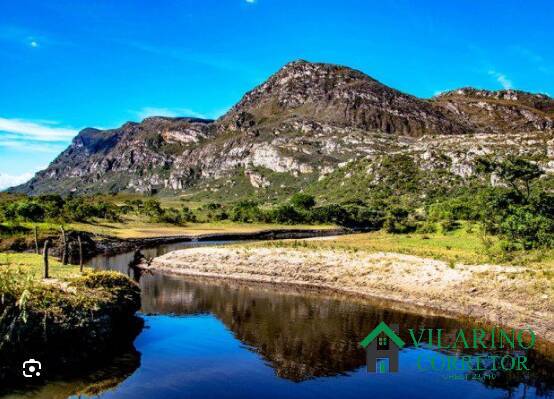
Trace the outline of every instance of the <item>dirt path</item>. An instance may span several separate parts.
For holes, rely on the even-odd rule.
[[[516,328],[531,327],[541,339],[554,342],[554,290],[548,277],[522,266],[476,265],[450,265],[441,261],[393,253],[376,253],[305,249],[244,247],[201,247],[172,252],[154,259],[149,268],[162,272],[197,276],[218,277],[260,282],[302,285],[341,291],[362,296],[391,300],[413,306],[430,308],[448,315],[462,315],[484,320],[490,323]]]

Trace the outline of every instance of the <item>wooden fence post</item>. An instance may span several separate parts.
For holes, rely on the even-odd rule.
[[[44,244],[43,254],[44,258],[44,277],[45,279],[49,278],[49,263],[48,254],[50,245],[50,241],[51,240],[47,239]]]
[[[38,254],[40,253],[39,249],[38,238],[38,229],[36,225],[34,227],[34,235],[35,249],[35,253]]]
[[[83,250],[81,236],[82,235],[78,234],[78,238],[79,256],[79,261],[80,271],[82,274],[83,270]]]
[[[66,237],[66,234],[64,229],[63,226],[60,226],[61,234],[62,247],[61,250],[60,262],[64,265],[68,264],[67,263],[67,259],[68,245]]]

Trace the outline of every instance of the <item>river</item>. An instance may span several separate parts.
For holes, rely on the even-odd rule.
[[[138,281],[142,290],[142,311],[145,327],[134,342],[134,348],[115,354],[101,367],[76,378],[54,380],[36,389],[13,393],[5,398],[131,398],[135,399],[212,398],[415,398],[445,397],[454,398],[521,398],[552,397],[554,386],[554,366],[553,351],[519,350],[517,354],[526,356],[529,370],[496,371],[485,376],[481,372],[440,369],[453,357],[484,355],[480,351],[470,350],[460,353],[428,347],[404,346],[399,353],[399,372],[375,373],[366,371],[366,353],[358,344],[381,320],[390,325],[435,328],[441,328],[447,331],[473,327],[465,321],[429,315],[427,311],[415,314],[398,311],[380,303],[372,303],[334,294],[324,294],[298,289],[153,274],[136,276],[128,268],[133,252],[109,257],[98,256],[90,261],[90,265],[98,269],[113,269],[129,274]],[[158,256],[169,251],[195,245],[225,244],[223,242],[187,242],[160,246],[142,251],[147,257]],[[408,342],[409,337],[400,333],[401,338]]]

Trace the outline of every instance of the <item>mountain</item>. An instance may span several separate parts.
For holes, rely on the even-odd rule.
[[[381,156],[400,153],[411,154],[422,168],[434,168],[448,158],[448,170],[461,177],[471,174],[471,161],[475,156],[490,153],[525,153],[539,158],[547,171],[554,170],[554,99],[544,95],[511,90],[491,91],[464,88],[444,93],[430,99],[422,99],[397,91],[358,71],[343,66],[296,61],[286,65],[261,85],[249,92],[227,113],[216,121],[193,118],[150,117],[139,123],[129,122],[119,128],[110,130],[84,129],[73,140],[70,146],[57,157],[46,170],[39,172],[28,182],[9,191],[36,194],[49,192],[86,194],[97,193],[135,192],[143,193],[164,192],[196,197],[221,197],[228,200],[254,193],[269,198],[283,196],[319,183],[334,172],[360,160],[377,161]]]

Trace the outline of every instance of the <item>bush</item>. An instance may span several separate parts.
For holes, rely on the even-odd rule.
[[[170,208],[162,211],[161,215],[158,216],[157,221],[171,224],[180,225],[184,223],[182,212],[174,208]]]
[[[147,216],[153,221],[159,221],[162,216],[164,212],[159,201],[153,199],[149,199],[145,201],[144,200],[143,206],[140,212]]]
[[[230,215],[231,220],[238,222],[249,223],[256,222],[262,220],[263,216],[262,212],[259,208],[257,203],[253,201],[245,200],[247,201],[241,201],[237,203],[233,206],[231,210]]]
[[[43,220],[45,215],[45,211],[39,204],[32,202],[25,201],[19,203],[17,207],[16,213],[19,218],[26,221],[38,222]]]
[[[388,209],[386,213],[383,227],[388,233],[397,234],[403,234],[412,232],[416,230],[416,224],[410,218],[410,214],[409,210],[401,207],[394,206]]]
[[[301,223],[305,222],[306,218],[303,214],[294,207],[288,204],[284,204],[274,209],[270,212],[270,217],[273,222],[284,224],[290,224]]]
[[[437,232],[437,227],[435,223],[429,222],[425,222],[423,223],[419,223],[417,226],[417,231],[418,233],[427,234],[432,234]]]
[[[461,226],[460,222],[456,220],[452,219],[447,219],[442,221],[441,220],[440,226],[441,224],[441,229],[443,233],[446,233],[454,231],[460,228]]]
[[[523,249],[528,249],[537,248],[543,246],[548,247],[552,247],[554,242],[554,221],[541,215],[536,213],[532,207],[511,207],[507,216],[501,221],[499,231],[503,235],[511,241],[520,244]]]
[[[197,217],[196,216],[192,210],[186,206],[183,206],[181,210],[181,212],[182,220],[185,222],[195,222],[197,221]]]
[[[292,197],[290,201],[290,202],[294,207],[307,210],[312,208],[314,207],[316,203],[315,198],[313,195],[302,193],[295,193]]]

